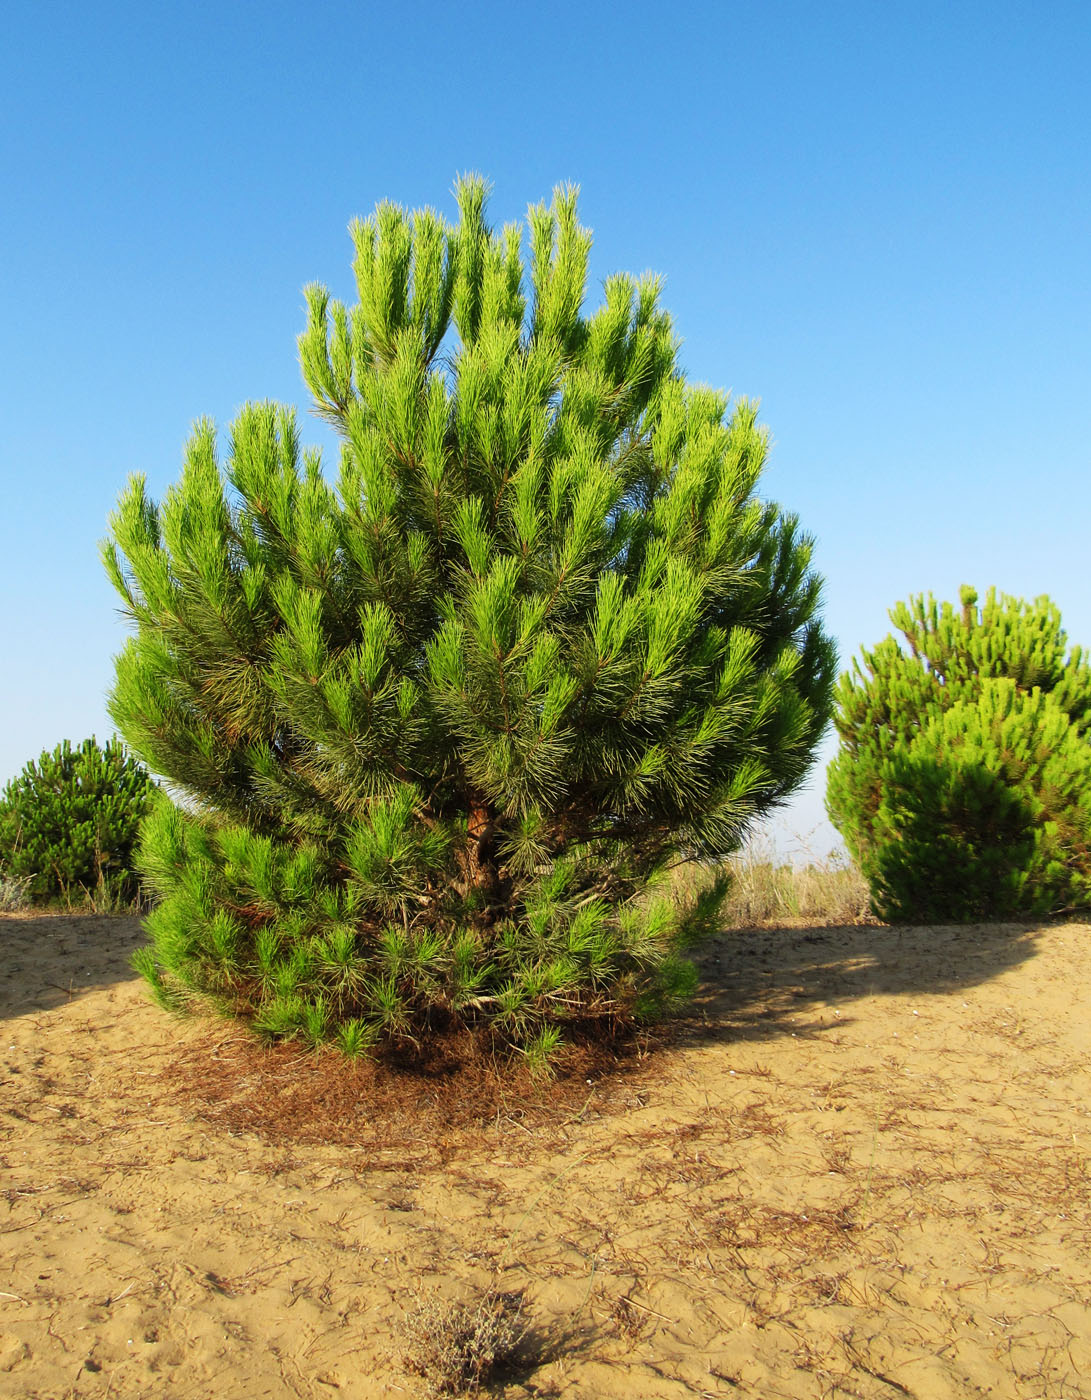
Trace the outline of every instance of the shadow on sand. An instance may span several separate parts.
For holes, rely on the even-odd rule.
[[[695,1001],[677,1024],[676,1037],[693,1043],[719,1040],[762,1039],[789,1033],[799,1035],[831,1028],[820,1008],[839,1007],[860,997],[953,991],[988,980],[1034,956],[1041,925],[1002,923],[923,927],[807,927],[732,931],[705,946],[697,956],[701,981]],[[50,914],[46,915],[0,915],[5,974],[0,980],[0,1019],[52,1009],[85,992],[135,979],[129,958],[145,940],[139,916]]]
[[[733,931],[704,946],[696,956],[701,978],[696,998],[678,1026],[681,1041],[693,1043],[727,1040],[762,1040],[787,1034],[810,1035],[848,1024],[846,1004],[863,997],[953,992],[985,982],[1035,956],[1042,924],[996,923],[936,926],[866,926],[781,928]],[[828,1013],[837,1007],[841,1019],[832,1023]]]
[[[132,915],[47,914],[0,914],[0,945],[3,957],[3,974],[0,978],[0,1020],[53,1009],[88,991],[136,979],[130,964],[131,953],[146,940],[140,917]]]

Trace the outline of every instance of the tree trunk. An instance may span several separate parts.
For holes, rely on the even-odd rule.
[[[486,905],[492,902],[498,893],[500,884],[497,860],[497,835],[494,815],[485,801],[472,795],[467,830],[467,841],[462,862],[467,892],[476,891],[483,895]]]

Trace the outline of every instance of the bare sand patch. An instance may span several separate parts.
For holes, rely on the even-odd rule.
[[[702,996],[669,1044],[632,1054],[615,1071],[589,1059],[547,1093],[528,1100],[483,1078],[461,1083],[438,1065],[407,1096],[374,1072],[256,1051],[230,1025],[175,1021],[148,1003],[127,962],[142,936],[135,919],[0,915],[5,967],[0,1004],[0,1391],[10,1397],[309,1397],[422,1396],[423,1384],[405,1370],[403,1319],[420,1297],[473,1298],[491,1286],[523,1293],[528,1332],[520,1368],[492,1388],[496,1395],[598,1397],[752,1396],[767,1400],[891,1397],[1091,1397],[1091,1137],[1086,925],[766,930],[729,936],[704,953]],[[339,1132],[315,1133],[322,1112]]]

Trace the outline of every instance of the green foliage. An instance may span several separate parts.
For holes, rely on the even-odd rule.
[[[874,909],[890,920],[962,920],[1055,912],[1091,903],[1091,666],[1079,647],[1068,652],[1058,609],[1045,597],[1031,603],[990,592],[979,611],[975,590],[963,587],[961,610],[920,597],[893,609],[890,616],[908,643],[908,652],[889,636],[839,681],[835,720],[843,744],[829,771],[827,810],[870,883]]]
[[[27,764],[20,775],[7,784],[0,802],[0,865],[11,879],[24,884],[35,901],[78,894],[112,905],[133,900],[139,888],[131,865],[140,822],[155,789],[145,769],[114,740],[101,749],[92,737],[75,749],[66,741]]]
[[[614,1026],[670,1009],[693,985],[684,945],[715,925],[721,885],[690,906],[656,893],[656,880],[681,855],[716,863],[804,777],[829,712],[834,656],[817,620],[820,586],[796,520],[754,494],[768,445],[754,405],[684,382],[656,278],[609,277],[600,309],[583,312],[590,234],[578,224],[574,190],[529,211],[529,276],[517,226],[496,234],[486,222],[484,182],[469,177],[458,184],[459,224],[385,205],[352,228],[359,304],[350,309],[311,286],[300,360],[317,409],[343,441],[336,487],[324,479],[317,454],[301,450],[293,413],[269,404],[248,405],[235,420],[222,470],[211,423],[196,426],[180,480],[157,505],[135,477],[121,499],[103,556],[136,630],[119,659],[110,710],[132,746],[191,798],[184,811],[160,801],[144,830],[141,865],[162,902],[151,918],[157,994],[209,998],[271,1035],[334,1043],[350,1056],[451,1023],[490,1026],[542,1070],[564,1025],[599,1018]]]

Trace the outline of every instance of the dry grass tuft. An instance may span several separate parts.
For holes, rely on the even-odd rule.
[[[639,1305],[627,1294],[618,1297],[610,1315],[610,1319],[619,1337],[630,1343],[638,1342],[647,1330],[651,1320],[648,1311],[639,1311]]]
[[[516,1362],[526,1329],[523,1319],[523,1291],[501,1292],[493,1285],[475,1301],[444,1300],[434,1296],[419,1299],[417,1309],[404,1320],[406,1368],[423,1379],[431,1396],[474,1396],[497,1373]]]
[[[18,878],[0,873],[0,912],[16,912],[28,908],[30,903],[28,892],[32,877],[24,877]]]

